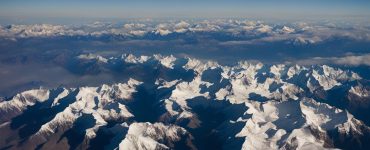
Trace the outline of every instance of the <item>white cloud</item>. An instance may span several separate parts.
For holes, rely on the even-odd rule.
[[[183,33],[187,31],[188,31],[188,30],[190,26],[190,24],[184,21],[182,21],[178,23],[175,25],[175,32],[179,33]]]
[[[173,32],[169,30],[169,26],[168,24],[160,23],[162,24],[158,24],[155,31],[152,31],[156,34],[159,34],[163,36],[166,35],[170,34],[171,33]]]
[[[26,25],[20,25],[4,26],[0,27],[0,37],[15,38],[20,38],[50,36],[70,36],[79,35],[83,36],[88,35],[99,36],[107,34],[129,36],[141,36],[146,33],[150,32],[162,35],[167,35],[173,32],[182,33],[189,31],[194,32],[217,32],[229,34],[260,42],[268,42],[289,40],[296,44],[310,44],[315,43],[336,37],[343,37],[357,40],[370,41],[370,29],[365,26],[356,26],[349,28],[342,28],[337,25],[336,27],[311,23],[310,26],[306,23],[286,24],[279,28],[276,25],[263,23],[259,21],[233,20],[217,19],[215,20],[193,21],[182,21],[178,22],[174,21],[163,21],[162,23],[150,22],[141,22],[122,24],[117,24],[97,22],[90,24],[75,26],[53,25],[44,24]],[[254,44],[250,40],[248,43]]]
[[[336,57],[316,57],[309,59],[300,60],[295,63],[306,65],[321,64],[332,64],[343,65],[356,66],[363,65],[370,66],[370,54],[367,54],[363,55],[352,56]]]
[[[272,31],[272,27],[268,25],[261,24],[258,28],[258,29],[255,30],[259,32],[262,33],[270,33]]]
[[[315,43],[323,41],[320,37],[316,36],[310,37],[308,37],[299,36],[295,38],[293,43],[297,45],[304,44],[315,44]]]
[[[129,32],[131,34],[137,36],[142,36],[147,33],[145,32],[147,31],[138,30],[133,30]]]
[[[126,29],[132,29],[143,28],[147,26],[144,24],[138,23],[140,24],[130,23],[128,24],[124,24],[123,28],[124,27]]]

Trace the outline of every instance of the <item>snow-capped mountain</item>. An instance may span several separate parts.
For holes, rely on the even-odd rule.
[[[83,87],[46,89],[42,88],[25,91],[0,101],[0,148],[5,149],[123,149],[278,149],[370,149],[370,83],[354,72],[328,66],[270,65],[260,63],[240,62],[234,66],[224,66],[212,61],[203,61],[191,58],[179,58],[159,55],[145,56],[123,55],[119,57],[106,58],[98,55],[88,54],[74,58],[77,64],[89,61],[88,65],[76,65],[77,69],[86,71],[123,70],[122,76],[127,76],[127,82],[101,85],[96,87]],[[292,28],[284,27],[280,32],[295,32]]]
[[[197,34],[201,35],[207,33],[221,33],[239,39],[254,39],[246,43],[261,42],[288,41],[295,44],[304,45],[318,43],[336,37],[344,37],[359,40],[365,40],[367,43],[370,39],[368,34],[370,30],[366,25],[357,25],[351,28],[341,26],[335,23],[327,24],[323,24],[320,22],[310,22],[286,23],[282,25],[268,23],[256,20],[234,19],[218,19],[214,20],[170,20],[158,22],[138,20],[124,23],[104,22],[95,22],[87,24],[76,25],[48,24],[22,24],[0,25],[0,38],[15,40],[20,39],[33,38],[38,37],[42,38],[65,37],[75,37],[96,38],[110,36],[118,39],[141,38],[146,39],[156,37],[159,39],[166,36],[176,38],[174,35]],[[231,41],[224,44],[240,43],[237,41]]]

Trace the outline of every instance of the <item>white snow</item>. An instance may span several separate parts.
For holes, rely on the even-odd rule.
[[[119,149],[122,150],[148,150],[165,149],[169,149],[169,147],[160,142],[164,142],[165,139],[171,142],[176,142],[180,140],[181,140],[181,136],[185,135],[187,132],[185,129],[174,125],[167,126],[161,123],[157,123],[153,124],[149,123],[134,123],[129,126],[129,128],[128,132],[125,138],[119,145]]]
[[[58,131],[70,129],[79,117],[88,114],[94,116],[95,124],[90,128],[86,129],[86,138],[91,139],[95,137],[100,127],[107,125],[110,120],[123,120],[135,118],[132,108],[125,104],[138,100],[133,98],[138,86],[152,86],[158,99],[155,105],[164,110],[161,117],[176,122],[185,120],[189,121],[188,127],[193,128],[202,127],[203,123],[188,102],[192,98],[201,97],[208,101],[221,101],[225,100],[233,104],[245,105],[246,111],[240,116],[232,120],[225,120],[232,128],[234,124],[243,125],[242,129],[232,136],[245,138],[241,149],[283,149],[290,146],[300,149],[324,149],[326,130],[336,131],[342,134],[356,133],[359,135],[369,128],[348,112],[306,97],[316,93],[313,91],[325,89],[319,92],[326,92],[336,86],[347,86],[349,81],[358,81],[363,80],[355,73],[326,66],[319,66],[305,67],[297,65],[292,66],[279,64],[270,66],[259,63],[241,62],[236,66],[224,66],[212,61],[203,61],[187,57],[188,62],[179,69],[194,70],[196,76],[190,81],[179,78],[167,81],[160,75],[153,85],[149,85],[131,78],[125,83],[118,83],[110,85],[104,84],[97,87],[80,87],[76,89],[64,88],[50,103],[52,107],[59,106],[66,97],[73,101],[65,109],[58,113],[48,122],[42,125],[40,129],[34,136],[43,137],[45,141],[51,135]],[[161,123],[146,123],[133,121],[120,124],[112,130],[128,128],[128,133],[119,146],[119,149],[154,149],[159,148],[170,149],[171,145],[165,142],[175,142],[188,133],[184,128],[174,125],[165,125]],[[27,107],[48,100],[51,91],[44,89],[35,89],[18,94],[8,101],[0,101],[0,109],[4,112],[23,112]],[[116,59],[136,65],[162,65],[168,69],[174,69],[177,59],[173,56],[163,56],[159,55],[138,57],[128,54]],[[356,95],[366,100],[369,95],[366,85],[361,85],[361,81],[356,84],[348,86],[348,93]],[[210,83],[202,80],[203,72],[210,69],[222,69],[220,82]],[[97,55],[79,55],[79,59],[90,59],[105,60]],[[264,102],[254,99],[250,94],[255,94],[265,98]],[[73,92],[78,92],[75,97],[69,97]],[[210,92],[202,87],[213,88]],[[221,81],[225,81],[225,85],[220,85]],[[305,87],[310,90],[304,91]],[[111,61],[102,61],[108,63]]]
[[[43,102],[47,100],[48,100],[50,92],[49,90],[45,89],[36,89],[32,90],[29,90],[16,95],[10,100],[8,101],[4,101],[0,102],[0,109],[5,110],[11,111],[11,110],[15,109],[19,111],[25,110],[27,106],[31,106],[35,104],[37,102]]]
[[[162,65],[170,69],[173,69],[174,63],[176,60],[176,59],[173,55],[167,56],[158,55],[154,55],[154,58],[159,61]]]

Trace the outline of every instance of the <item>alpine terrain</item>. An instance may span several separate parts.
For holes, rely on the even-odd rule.
[[[216,62],[185,57],[181,58],[160,55],[146,56],[135,56],[130,54],[107,58],[94,54],[84,54],[72,58],[77,70],[92,71],[119,71],[116,76],[126,77],[126,82],[104,84],[93,87],[66,87],[62,86],[53,89],[41,88],[24,91],[13,96],[0,98],[0,149],[117,149],[128,150],[199,149],[225,149],[229,150],[238,149],[252,150],[259,149],[309,150],[324,149],[370,149],[370,81],[353,71],[325,65],[304,66],[281,64],[274,65],[242,61],[233,66],[221,65]]]

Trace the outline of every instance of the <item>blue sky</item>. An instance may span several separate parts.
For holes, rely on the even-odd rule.
[[[187,17],[191,18],[204,17],[250,17],[257,18],[261,17],[280,18],[306,17],[317,16],[323,17],[342,16],[370,16],[370,0],[278,0],[190,0],[10,0],[0,0],[0,17],[3,18],[77,18],[140,18],[163,17]]]

